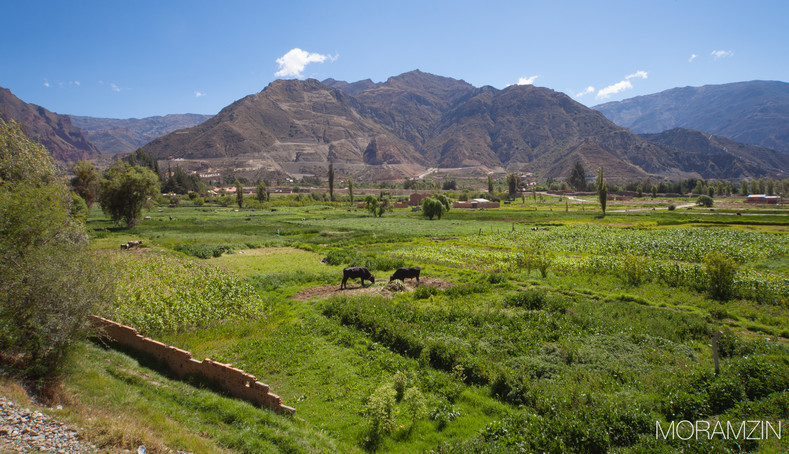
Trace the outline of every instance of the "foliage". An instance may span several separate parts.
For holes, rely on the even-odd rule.
[[[700,195],[696,200],[696,204],[700,206],[707,207],[712,207],[714,202],[712,198],[712,197],[705,195]]]
[[[101,182],[100,201],[103,210],[115,222],[125,221],[127,228],[135,227],[143,206],[149,198],[157,195],[160,191],[159,179],[149,168],[131,165],[118,160],[105,174]]]
[[[511,173],[507,175],[507,183],[509,196],[511,199],[515,197],[515,195],[518,191],[518,187],[520,182],[519,177],[517,173]]]
[[[718,252],[711,252],[706,256],[704,260],[708,282],[708,288],[712,297],[718,300],[728,300],[733,296],[734,290],[734,279],[738,266],[735,261]]]
[[[393,377],[393,388],[396,392],[396,401],[399,402],[402,400],[408,383],[408,377],[406,373],[402,371],[398,371]]]
[[[350,202],[352,205],[354,200],[354,196],[353,189],[354,189],[353,182],[351,178],[348,178],[347,184]]]
[[[427,217],[430,221],[435,217],[440,220],[442,216],[446,211],[445,205],[440,201],[430,197],[428,197],[422,200],[422,215]]]
[[[598,168],[596,183],[596,189],[603,216],[605,216],[608,192],[606,179],[604,177],[603,171],[602,167]]]
[[[425,416],[427,412],[427,404],[424,395],[415,387],[410,387],[405,392],[403,400],[406,407],[406,412],[410,417],[412,427],[417,421]]]
[[[243,185],[239,180],[235,180],[235,181],[234,185],[236,190],[235,193],[236,202],[239,208],[239,209],[243,208],[243,201],[244,197],[243,192]]]
[[[98,172],[92,164],[86,161],[79,161],[71,167],[75,175],[71,180],[71,184],[74,191],[84,200],[88,207],[91,207],[99,192],[99,183],[100,177]]]
[[[582,163],[580,161],[576,161],[576,162],[567,181],[569,185],[579,192],[584,191],[586,187],[586,177],[585,170]]]
[[[461,415],[461,412],[455,408],[452,404],[447,401],[442,401],[438,406],[431,410],[428,416],[431,421],[436,421],[439,430],[443,430],[449,422],[453,421]]]
[[[179,244],[174,247],[176,251],[181,252],[187,255],[203,259],[208,259],[214,257],[219,257],[224,253],[232,252],[232,248],[228,246],[222,245],[191,244],[190,244]]]
[[[329,163],[328,174],[328,181],[329,189],[330,201],[334,201],[334,192],[335,174],[333,164],[332,162]]]
[[[377,213],[379,209],[379,203],[378,199],[371,195],[368,195],[365,199],[365,210],[369,211],[373,216],[377,216]]]
[[[0,326],[0,357],[13,368],[34,379],[49,377],[59,372],[72,345],[85,334],[86,315],[109,297],[112,289],[102,271],[102,267],[82,252],[87,241],[81,224],[71,218],[72,194],[57,174],[51,157],[43,146],[28,139],[14,121],[7,123],[0,120],[0,288]]]
[[[368,399],[365,409],[365,413],[368,419],[369,429],[369,442],[372,446],[376,446],[386,434],[390,433],[395,427],[394,417],[395,397],[395,390],[389,386],[383,385],[375,390],[375,391]]]
[[[263,179],[259,179],[256,188],[256,197],[259,202],[264,202],[268,201],[269,197],[265,181]]]

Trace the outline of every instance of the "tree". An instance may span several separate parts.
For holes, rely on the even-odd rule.
[[[368,195],[365,199],[365,209],[375,216],[377,215],[378,207],[379,204],[378,199],[371,195]]]
[[[328,181],[329,187],[330,201],[334,201],[334,187],[335,173],[333,167],[333,163],[329,162],[328,175]]]
[[[586,184],[586,179],[585,170],[582,163],[577,160],[571,172],[571,174],[568,180],[568,184],[573,187],[576,191],[581,192],[585,190]]]
[[[740,194],[744,196],[748,196],[749,194],[749,185],[747,180],[741,180],[740,193]]]
[[[491,194],[493,193],[493,185],[492,176],[490,175],[489,174],[487,178],[488,188],[488,193]]]
[[[435,216],[440,220],[445,211],[445,206],[438,200],[429,197],[422,200],[422,214],[427,217],[431,221]]]
[[[100,203],[104,212],[109,215],[114,222],[125,221],[127,228],[135,227],[143,206],[149,198],[160,194],[160,186],[158,177],[149,168],[137,166],[118,161],[106,172],[101,182],[100,197]]]
[[[696,201],[697,205],[705,207],[712,207],[714,202],[712,197],[706,195],[702,195],[698,197]]]
[[[236,202],[238,205],[239,209],[243,208],[243,187],[242,183],[238,180],[236,180],[234,184],[236,191]]]
[[[257,184],[256,189],[256,197],[259,202],[264,202],[268,201],[268,194],[266,184],[264,180],[260,179]]]
[[[376,209],[375,213],[378,217],[382,217],[384,213],[388,211],[392,211],[392,206],[391,206],[389,198],[382,198],[379,202]]]
[[[353,204],[354,197],[353,190],[353,182],[351,178],[349,178],[348,181],[348,191],[351,205],[352,204]]]
[[[444,206],[444,211],[445,213],[449,211],[451,207],[452,203],[450,199],[443,194],[437,194],[433,197]]]
[[[98,194],[100,175],[94,166],[89,162],[80,160],[71,168],[75,175],[71,180],[71,184],[74,191],[84,200],[88,207],[91,207]]]
[[[515,193],[517,192],[519,183],[519,179],[517,173],[511,173],[507,175],[507,181],[509,196],[511,199],[515,197]]]
[[[83,226],[71,217],[73,194],[58,173],[50,154],[42,145],[27,138],[18,123],[0,121],[0,289],[0,362],[10,362],[2,368],[16,371],[33,380],[51,377],[59,372],[71,345],[86,332],[87,315],[102,302],[111,301],[109,280],[104,278],[99,264],[91,256],[81,253],[88,240]]]
[[[606,208],[608,191],[607,186],[607,182],[604,176],[602,167],[599,167],[597,172],[596,185],[598,196],[602,211],[602,215],[605,216],[605,212]]]

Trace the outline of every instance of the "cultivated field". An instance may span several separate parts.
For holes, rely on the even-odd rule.
[[[280,416],[215,392],[210,383],[177,381],[161,366],[137,354],[104,348],[99,341],[84,345],[64,384],[64,395],[71,396],[63,416],[87,428],[96,444],[133,449],[144,443],[149,451],[232,452],[634,452],[784,452],[789,429],[789,209],[746,207],[736,201],[717,202],[714,210],[683,206],[688,200],[644,199],[612,204],[604,218],[594,203],[547,195],[488,210],[454,210],[433,222],[402,208],[378,218],[343,203],[293,207],[284,202],[240,210],[212,205],[154,209],[133,230],[117,230],[97,211],[90,218],[92,252],[104,256],[118,275],[118,298],[98,314],[136,328],[144,335],[251,372],[297,410],[295,416]],[[656,424],[690,421],[782,421],[784,438],[751,439],[656,437]],[[376,276],[375,284],[362,288],[355,280],[339,291],[343,266],[367,266]],[[388,285],[388,275],[401,266],[421,266],[420,284]],[[711,342],[719,330],[720,374],[715,374]],[[142,239],[144,247],[121,251],[117,244]]]

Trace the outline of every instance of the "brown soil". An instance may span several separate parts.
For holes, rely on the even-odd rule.
[[[301,291],[292,297],[294,300],[305,301],[316,298],[321,300],[332,296],[381,295],[387,297],[391,297],[392,293],[384,288],[389,281],[379,281],[372,285],[367,282],[363,288],[357,283],[348,283],[346,289],[340,289],[339,283],[335,285],[327,285],[308,288]],[[438,278],[422,277],[418,285],[415,279],[409,279],[405,281],[406,291],[412,291],[419,285],[433,287],[439,289],[446,289],[452,286],[452,283]]]

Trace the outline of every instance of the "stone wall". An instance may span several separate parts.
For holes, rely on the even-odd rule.
[[[230,365],[217,362],[207,358],[201,361],[194,360],[190,352],[139,335],[136,329],[96,316],[91,316],[91,321],[101,336],[109,339],[134,350],[148,355],[166,364],[171,371],[180,378],[190,375],[202,376],[216,383],[232,396],[245,400],[280,413],[296,413],[294,408],[283,405],[280,396],[269,392],[269,386],[257,381],[256,377]]]

